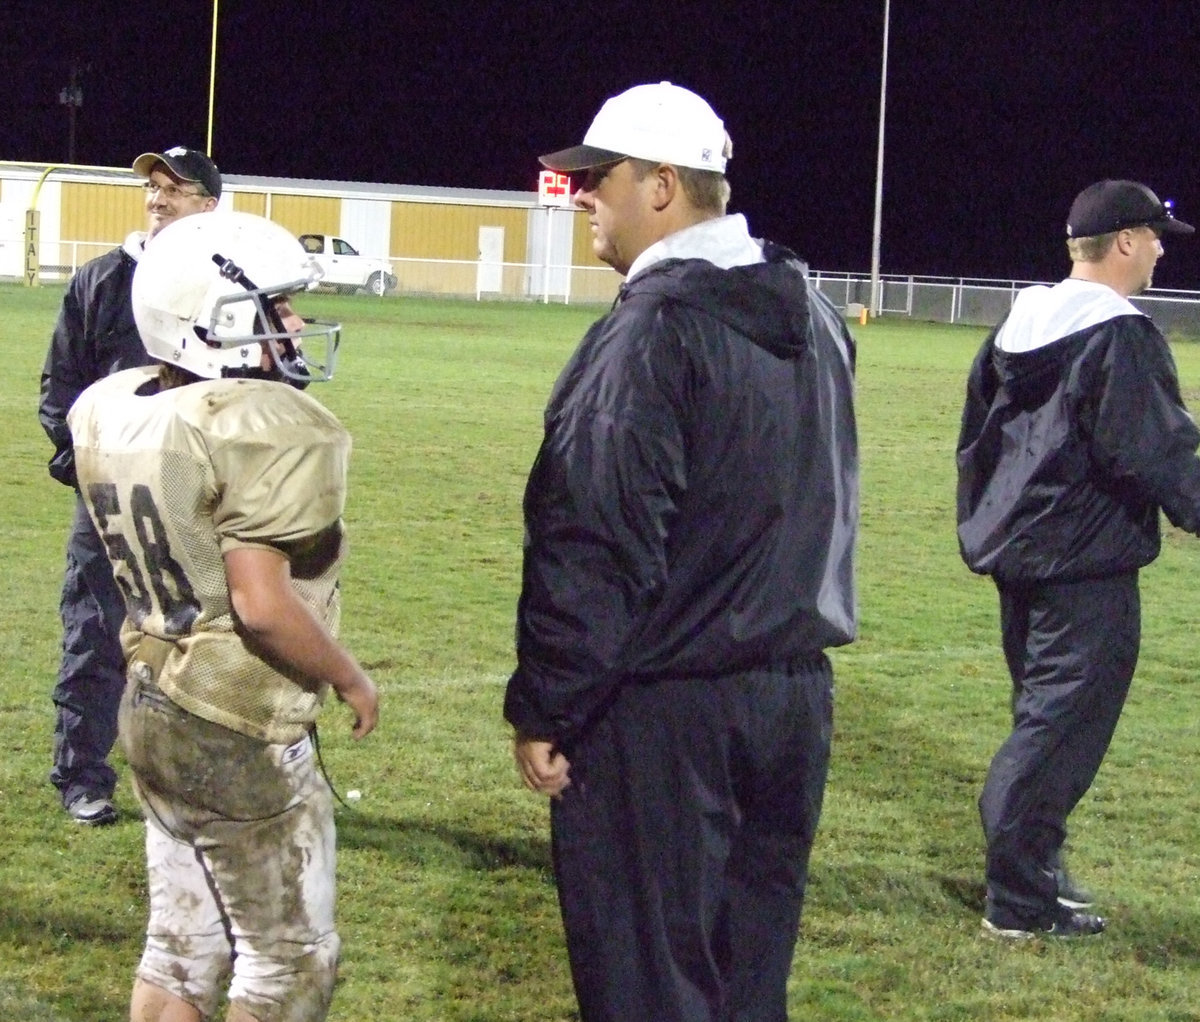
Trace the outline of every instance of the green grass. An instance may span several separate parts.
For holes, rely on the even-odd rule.
[[[1200,602],[1200,546],[1169,530],[1162,558],[1143,574],[1144,640],[1138,676],[1109,757],[1073,820],[1073,867],[1102,896],[1111,931],[1084,945],[999,946],[980,938],[982,846],[974,803],[990,757],[1006,733],[1008,683],[999,651],[994,592],[958,560],[953,527],[953,450],[965,371],[984,331],[890,321],[858,328],[863,502],[859,559],[861,639],[835,654],[837,701],[834,758],[790,992],[794,1020],[1073,1020],[1136,1022],[1200,1020],[1200,774],[1194,613]],[[345,958],[331,1018],[345,1022],[565,1022],[575,1016],[549,864],[546,807],[517,784],[499,704],[512,658],[513,614],[519,579],[521,486],[538,444],[542,407],[557,371],[598,309],[318,296],[301,311],[338,317],[347,325],[338,378],[318,393],[354,434],[343,637],[382,686],[382,724],[366,742],[351,743],[344,708],[331,703],[321,721],[326,762],[338,788],[363,791],[357,811],[339,810],[339,911]],[[0,422],[8,465],[0,486],[0,533],[6,576],[0,601],[0,922],[0,1017],[38,1022],[104,1022],[123,1018],[146,915],[140,826],[120,761],[122,823],[96,832],[68,826],[46,781],[53,718],[49,695],[57,660],[57,595],[71,496],[44,473],[48,446],[36,422],[37,379],[61,290],[0,285]],[[1200,406],[1200,347],[1180,342],[1174,347],[1188,399]]]

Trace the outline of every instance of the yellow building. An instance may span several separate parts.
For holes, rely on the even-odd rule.
[[[610,302],[621,279],[593,255],[585,214],[574,209],[540,206],[537,193],[225,175],[219,207],[266,215],[295,234],[323,233],[347,240],[361,254],[389,259],[399,284],[393,293],[580,302]],[[45,165],[0,162],[0,277],[28,278],[27,266],[37,267],[35,282],[61,281],[83,262],[121,243],[130,232],[143,229],[145,217],[141,180],[130,171],[116,168],[50,168]],[[31,209],[37,213],[33,235],[26,232]]]

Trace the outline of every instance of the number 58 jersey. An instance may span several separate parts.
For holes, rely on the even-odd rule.
[[[81,493],[107,551],[128,611],[121,640],[128,661],[146,635],[171,644],[156,680],[167,696],[191,713],[264,741],[290,743],[305,734],[325,695],[326,685],[258,655],[240,632],[233,611],[223,560],[224,552],[240,546],[270,547],[289,557],[293,586],[322,622],[336,635],[340,616],[338,572],[345,548],[342,520],[350,437],[333,415],[306,394],[282,383],[245,379],[205,380],[160,391],[156,366],[117,372],[86,389],[68,413]]]

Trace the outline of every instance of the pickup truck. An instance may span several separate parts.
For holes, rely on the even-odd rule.
[[[340,291],[351,294],[363,288],[374,295],[385,295],[397,286],[397,278],[387,260],[362,255],[345,240],[334,236],[316,233],[299,235],[299,240],[306,251],[314,256],[324,272],[322,285],[331,286]]]

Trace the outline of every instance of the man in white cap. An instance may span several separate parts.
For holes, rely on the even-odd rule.
[[[596,254],[627,278],[612,311],[590,328],[553,389],[545,419],[545,435],[525,493],[526,546],[518,615],[517,666],[508,684],[504,715],[514,727],[516,764],[528,788],[550,796],[554,863],[574,984],[584,1022],[639,1019],[665,1022],[786,1019],[786,989],[825,784],[831,729],[832,675],[825,649],[852,641],[857,625],[852,561],[857,525],[857,448],[852,398],[854,347],[840,314],[808,282],[806,266],[785,248],[752,239],[742,215],[726,215],[730,142],[722,121],[699,95],[664,81],[633,88],[606,101],[580,145],[541,158],[550,169],[584,172],[574,203],[587,213]]]
[[[1093,937],[1105,929],[1105,919],[1089,911],[1093,896],[1073,882],[1062,863],[1067,818],[1092,783],[1110,744],[1132,680],[1140,645],[1139,569],[1156,559],[1160,548],[1160,508],[1175,526],[1200,534],[1200,434],[1183,403],[1172,355],[1162,334],[1128,299],[1149,287],[1165,236],[1193,234],[1149,188],[1131,180],[1104,180],[1083,189],[1071,207],[1066,228],[1071,275],[1055,286],[1036,285],[1020,291],[1007,318],[985,340],[970,371],[958,448],[958,534],[962,556],[972,570],[992,577],[998,589],[1003,650],[1011,677],[1012,732],[992,760],[978,804],[987,845],[984,934],[1010,940]]]
[[[68,284],[42,373],[39,418],[55,449],[48,468],[52,478],[75,489],[77,483],[67,413],[78,395],[93,382],[117,371],[150,362],[134,324],[130,295],[133,273],[145,244],[170,222],[217,207],[223,182],[215,164],[203,152],[179,146],[157,153],[144,153],[134,161],[133,171],[145,179],[146,230],[134,232],[118,247],[82,265]],[[105,552],[77,492],[74,516],[68,540],[60,612],[63,628],[62,657],[53,696],[56,714],[51,781],[72,821],[94,827],[115,822],[118,816],[112,799],[117,775],[106,760],[116,739],[118,706],[126,675],[117,637],[125,604],[114,582]]]

